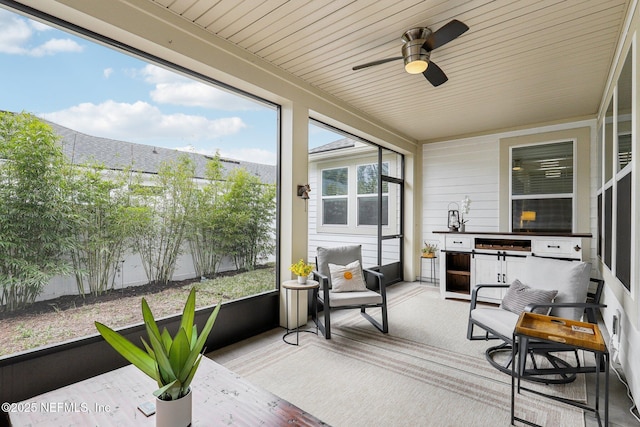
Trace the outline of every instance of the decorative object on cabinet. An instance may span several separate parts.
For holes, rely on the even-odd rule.
[[[458,231],[460,226],[460,222],[459,207],[457,203],[451,202],[448,206],[448,211],[447,218],[448,216],[447,225],[449,230],[453,232]],[[452,208],[455,207],[455,209]]]
[[[464,196],[466,197],[461,201],[460,216],[461,214],[460,221],[460,231],[465,233],[466,229],[466,222],[468,222],[468,218],[467,220],[464,219],[464,215],[468,215],[470,208],[471,201],[468,196]]]
[[[327,340],[331,338],[331,322],[330,315],[332,310],[343,309],[360,309],[362,315],[374,326],[383,333],[388,332],[386,291],[383,274],[376,271],[377,267],[362,269],[363,274],[367,289],[349,292],[333,292],[332,287],[332,282],[329,264],[346,265],[356,261],[362,266],[362,245],[357,245],[327,248],[321,247],[317,248],[316,266],[317,270],[313,272],[313,276],[320,284],[320,288],[314,290],[314,296],[322,307],[324,323],[320,322],[320,316],[316,315],[314,320]],[[381,308],[381,323],[364,310],[368,308]]]

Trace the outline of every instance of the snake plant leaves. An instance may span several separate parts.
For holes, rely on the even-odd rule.
[[[145,351],[136,346],[117,332],[99,322],[95,322],[96,328],[108,343],[126,359],[146,374],[157,381],[159,388],[153,394],[165,400],[175,400],[185,395],[200,363],[202,356],[201,352],[212,329],[222,304],[217,304],[199,335],[195,323],[195,288],[192,288],[187,299],[182,315],[180,325],[174,337],[164,327],[161,334],[146,299],[142,298],[142,313],[148,340],[141,338]]]

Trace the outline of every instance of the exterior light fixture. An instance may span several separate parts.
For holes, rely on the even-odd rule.
[[[298,185],[297,188],[297,193],[298,197],[300,197],[305,200],[307,200],[310,198],[308,193],[311,191],[309,184],[305,184],[307,185]]]
[[[305,202],[305,213],[307,210],[307,201],[310,197],[309,196],[309,192],[311,192],[311,189],[309,184],[304,184],[306,185],[298,185],[297,188],[297,196],[304,200]]]

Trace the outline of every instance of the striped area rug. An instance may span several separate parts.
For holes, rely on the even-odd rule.
[[[220,363],[247,379],[289,401],[333,426],[497,426],[510,424],[511,378],[489,366],[484,357],[484,351],[491,343],[465,340],[468,302],[440,299],[438,292],[432,288],[404,282],[389,288],[389,334],[382,334],[376,330],[354,310],[336,312],[331,341],[306,333],[300,335],[300,347],[290,346],[277,339],[250,352]],[[585,426],[582,410],[532,395],[516,395],[516,415],[544,426]],[[568,385],[554,386],[535,385],[553,393],[574,399],[586,399],[584,380],[580,379]]]

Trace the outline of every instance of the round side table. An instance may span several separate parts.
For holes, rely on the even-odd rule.
[[[286,316],[286,332],[283,336],[283,341],[288,344],[293,345],[299,345],[299,332],[307,332],[314,333],[314,330],[300,330],[300,312],[299,295],[300,291],[310,291],[319,288],[319,282],[317,281],[308,279],[306,283],[302,284],[295,280],[289,280],[282,282],[282,286],[285,290],[286,306],[285,304]],[[297,304],[296,311],[296,327],[292,329],[289,329],[289,291],[296,291],[296,300]],[[313,297],[312,305],[317,319],[317,300]],[[287,341],[287,337],[294,333],[296,334],[296,338],[295,342]],[[316,323],[315,334],[318,335],[318,327]]]

